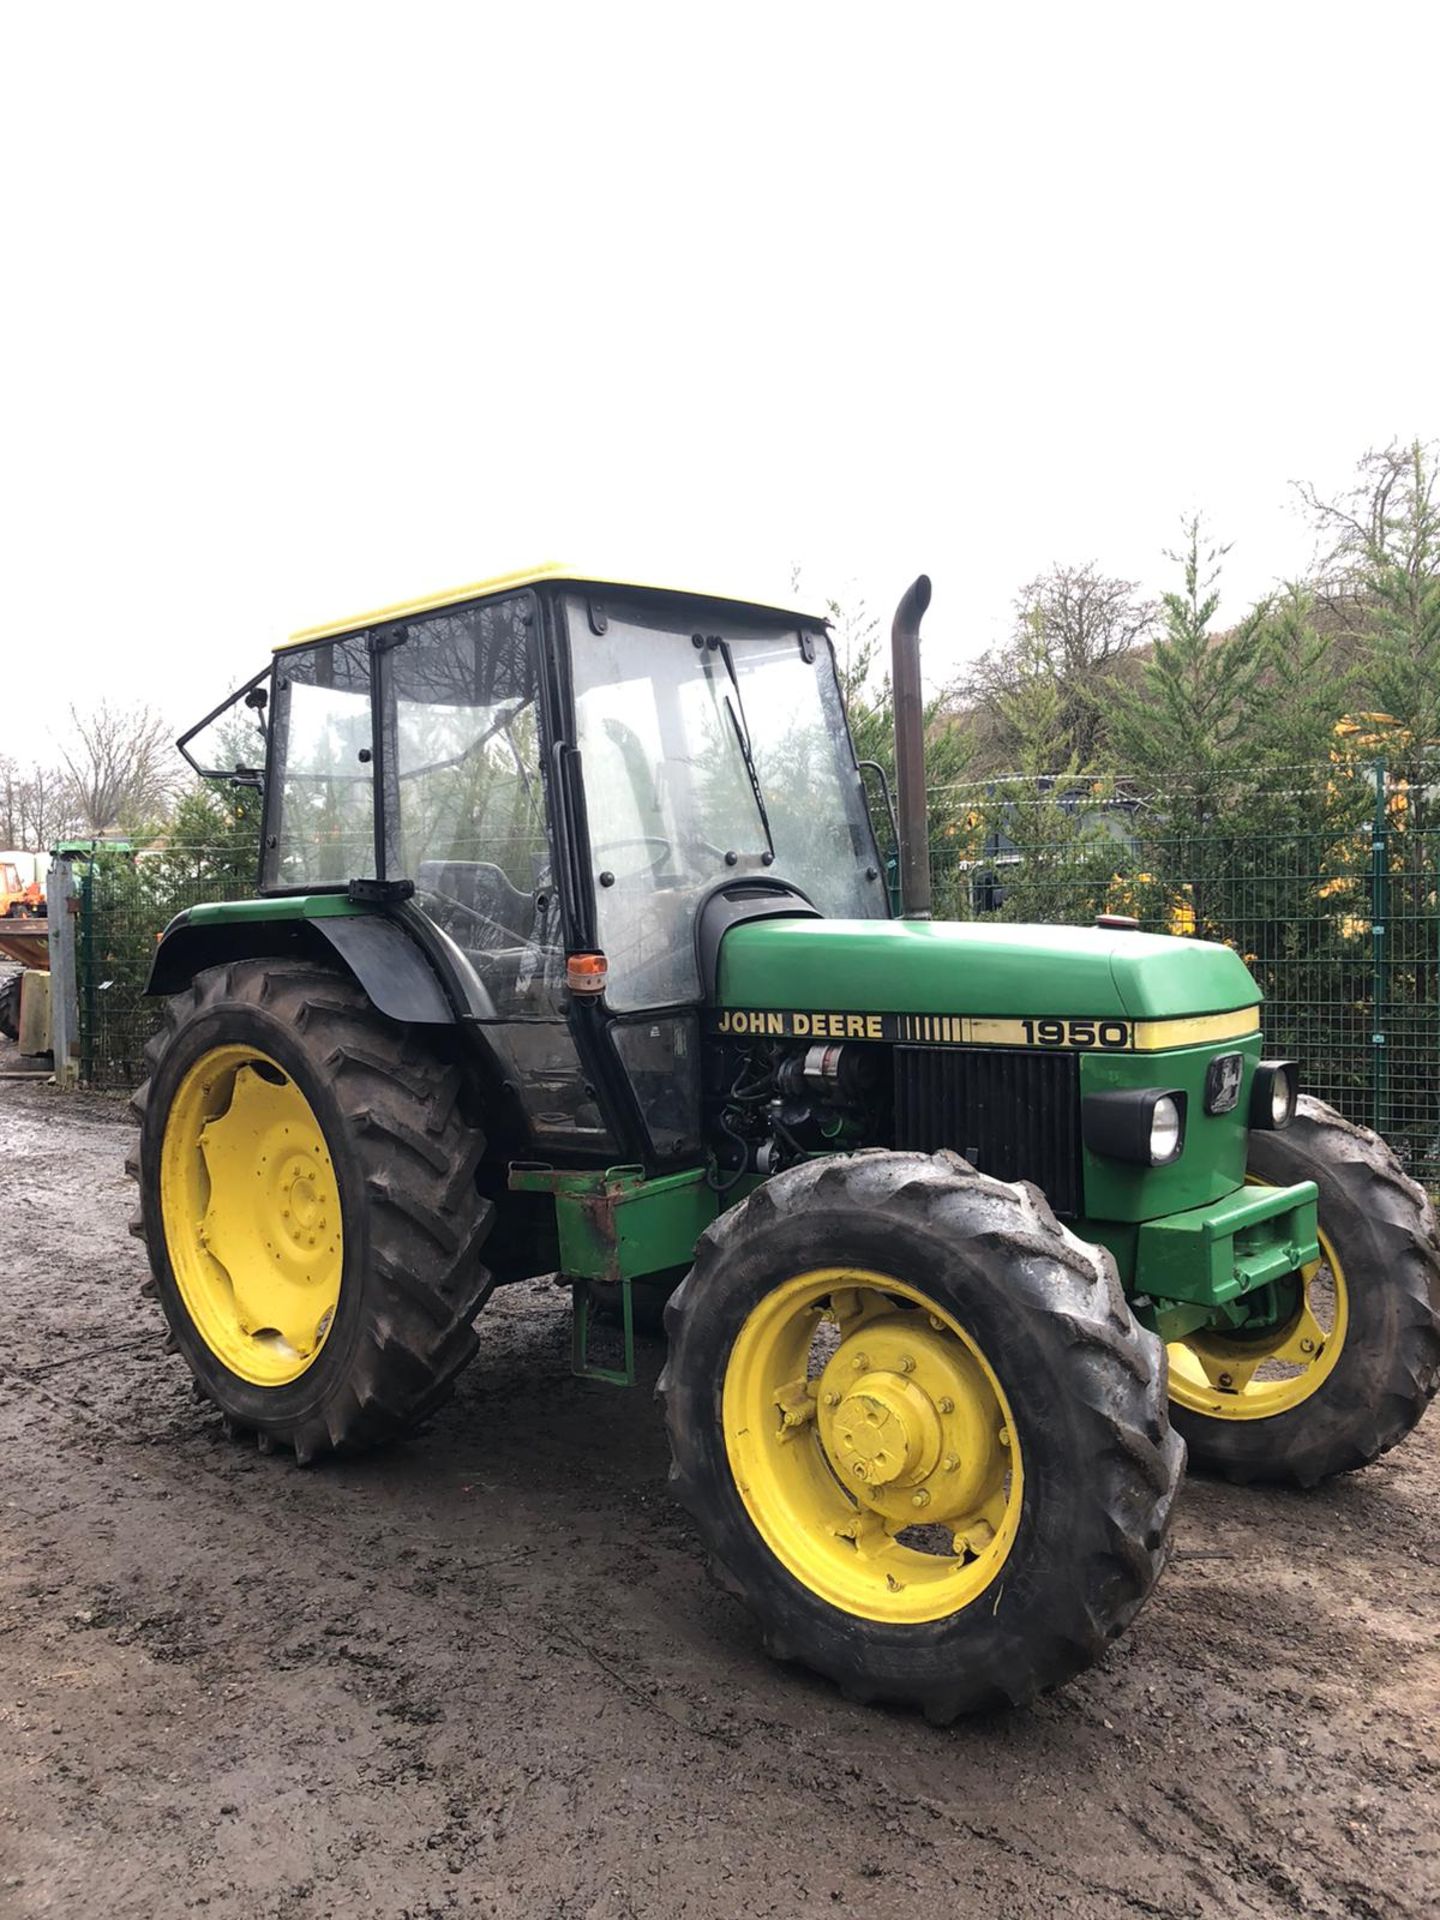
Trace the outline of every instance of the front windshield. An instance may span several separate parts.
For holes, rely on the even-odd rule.
[[[814,636],[808,660],[795,633],[751,638],[731,648],[751,745],[774,840],[776,873],[798,885],[828,918],[886,917],[888,911],[864,794],[849,743],[840,692],[828,643]]]
[[[620,1010],[683,1003],[700,997],[692,921],[701,898],[723,880],[765,870],[799,885],[824,913],[849,917],[883,916],[887,912],[859,782],[846,738],[829,650],[821,639],[804,653],[797,632],[766,631],[705,615],[682,627],[672,613],[607,607],[603,622],[592,622],[582,598],[569,601],[572,672],[600,943],[609,960],[609,1003]],[[746,760],[747,743],[764,804],[757,797]]]

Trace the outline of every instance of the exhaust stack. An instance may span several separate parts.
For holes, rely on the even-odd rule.
[[[930,577],[921,574],[901,598],[892,623],[892,680],[899,818],[902,917],[929,920],[932,901],[925,772],[923,703],[920,673],[920,623],[931,601]]]

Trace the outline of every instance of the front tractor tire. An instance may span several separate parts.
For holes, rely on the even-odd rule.
[[[1162,1347],[1129,1313],[1109,1254],[1068,1234],[1034,1188],[985,1177],[955,1155],[878,1151],[809,1163],[773,1178],[701,1236],[694,1267],[668,1304],[669,1357],[661,1380],[677,1494],[692,1515],[721,1581],[757,1615],[769,1652],[828,1675],[852,1698],[918,1706],[932,1721],[1028,1699],[1088,1666],[1133,1617],[1159,1575],[1185,1451],[1167,1421]]]
[[[1241,1484],[1261,1480],[1310,1488],[1329,1477],[1366,1466],[1413,1429],[1440,1384],[1440,1242],[1431,1203],[1377,1134],[1352,1124],[1319,1100],[1303,1096],[1289,1128],[1250,1135],[1249,1179],[1271,1185],[1316,1182],[1321,1260],[1293,1277],[1268,1323],[1223,1334],[1204,1329],[1169,1347],[1172,1420],[1187,1442],[1192,1463]]]
[[[325,1452],[362,1448],[409,1430],[441,1401],[477,1346],[472,1322],[491,1285],[478,1253],[493,1212],[475,1184],[485,1138],[464,1108],[461,1074],[438,1057],[419,1033],[380,1016],[354,981],[316,965],[251,959],[208,970],[167,1004],[163,1028],[146,1049],[150,1077],[132,1102],[141,1134],[128,1168],[140,1184],[140,1208],[131,1228],[145,1239],[154,1285],[174,1346],[232,1429],[292,1450],[302,1464]]]

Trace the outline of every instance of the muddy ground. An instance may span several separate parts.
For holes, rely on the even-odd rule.
[[[1434,1915],[1440,1895],[1440,1420],[1370,1471],[1306,1497],[1189,1483],[1173,1562],[1142,1618],[1095,1672],[1032,1709],[936,1732],[913,1716],[853,1707],[816,1679],[768,1663],[744,1614],[708,1581],[690,1525],[665,1496],[666,1449],[653,1399],[571,1379],[564,1297],[540,1282],[503,1293],[483,1316],[481,1355],[425,1435],[378,1458],[306,1471],[225,1440],[160,1342],[156,1310],[138,1295],[143,1255],[127,1234],[126,1123],[119,1101],[0,1081],[0,1915],[13,1916],[436,1920],[441,1916],[804,1916],[877,1910],[893,1915]]]

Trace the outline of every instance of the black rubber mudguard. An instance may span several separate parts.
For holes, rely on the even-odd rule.
[[[383,914],[368,913],[330,918],[257,920],[203,925],[188,924],[183,914],[169,925],[157,950],[145,991],[150,996],[168,996],[185,990],[204,969],[231,961],[271,957],[338,959],[380,1012],[394,1020],[421,1025],[453,1025],[456,1015],[428,958],[406,928]]]

